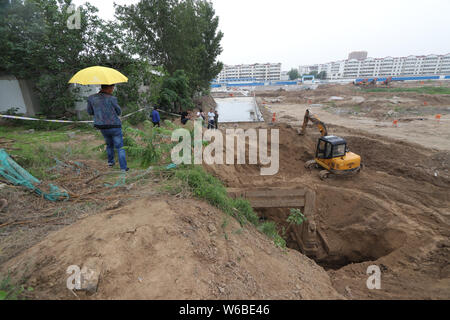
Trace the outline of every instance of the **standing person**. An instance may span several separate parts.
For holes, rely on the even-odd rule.
[[[118,104],[117,98],[112,95],[116,85],[102,85],[100,92],[89,97],[87,103],[87,111],[89,115],[94,116],[94,126],[101,131],[107,145],[108,165],[112,168],[115,164],[115,148],[118,152],[118,158],[121,170],[125,172],[129,170],[127,166],[126,153],[124,149],[122,126],[121,121],[119,117],[122,113],[120,106]]]
[[[199,109],[199,112],[197,114],[198,119],[200,116],[202,119],[202,124],[204,127],[204,123],[206,119],[205,114],[202,109]]]
[[[154,108],[151,115],[152,117],[152,121],[155,127],[156,126],[160,127],[160,115],[158,111],[157,110],[157,106],[154,106]]]
[[[214,111],[215,117],[214,119],[215,123],[215,129],[218,130],[218,124],[219,114],[217,110]]]
[[[208,111],[208,129],[214,129],[215,127],[215,114],[212,108],[211,108],[209,113]]]
[[[182,111],[181,114],[181,122],[183,125],[187,125],[186,124],[189,120],[189,113],[186,111]]]

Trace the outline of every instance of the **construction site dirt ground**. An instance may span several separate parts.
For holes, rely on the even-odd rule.
[[[350,298],[359,299],[377,298],[382,299],[448,299],[450,295],[450,141],[450,95],[418,95],[413,92],[391,94],[381,93],[367,93],[350,85],[346,86],[336,85],[309,91],[282,91],[257,93],[257,99],[268,123],[276,112],[277,125],[271,127],[280,129],[280,172],[272,178],[259,176],[259,166],[219,166],[211,168],[211,172],[218,176],[230,187],[236,188],[275,187],[296,187],[303,186],[314,189],[317,195],[318,217],[318,229],[326,236],[330,249],[330,254],[326,259],[317,262],[327,270],[338,293]],[[350,178],[336,178],[325,181],[319,179],[318,170],[311,171],[304,168],[305,161],[313,159],[319,134],[318,129],[310,125],[306,136],[297,135],[307,108],[327,124],[329,133],[346,138],[351,151],[361,155],[365,169],[358,175]],[[381,106],[377,112],[357,113],[354,107],[354,95],[360,96],[360,106],[358,110],[365,109],[364,101],[398,99],[401,94],[408,105],[398,102],[402,115],[389,113],[391,106]],[[366,286],[367,267],[374,264],[382,267],[383,276],[382,290],[369,291]],[[289,214],[288,210],[264,209],[259,214],[288,227],[285,222]],[[332,97],[342,98],[340,107],[329,103]],[[294,239],[287,239],[290,248],[299,249]],[[393,119],[403,119],[397,127],[393,127]],[[336,114],[336,108],[353,111]],[[442,115],[440,123],[434,117],[438,112]],[[410,120],[419,117],[423,120]],[[408,107],[414,112],[408,113]],[[268,128],[264,125],[255,127]]]
[[[0,275],[10,271],[13,278],[35,289],[27,294],[30,299],[429,299],[450,299],[450,162],[448,122],[435,123],[431,110],[428,120],[415,120],[429,125],[425,128],[411,122],[400,122],[399,128],[392,128],[392,119],[372,114],[336,114],[334,105],[325,102],[332,96],[351,97],[354,87],[339,86],[322,88],[316,91],[262,93],[258,98],[266,120],[270,121],[273,112],[277,113],[278,124],[240,124],[241,128],[267,128],[280,130],[280,170],[276,176],[260,176],[260,165],[233,165],[205,166],[206,170],[222,180],[228,188],[308,187],[316,192],[316,226],[327,240],[330,254],[316,261],[301,254],[295,240],[286,235],[288,249],[283,250],[252,226],[243,226],[223,212],[189,195],[172,196],[158,190],[161,181],[153,177],[146,185],[135,185],[129,190],[122,188],[125,200],[121,205],[113,206],[118,194],[105,194],[98,209],[67,222],[68,226],[55,226],[29,245],[11,242],[22,249],[1,248],[9,257],[0,261]],[[322,103],[311,110],[328,124],[329,133],[345,137],[351,151],[361,155],[364,166],[363,172],[354,177],[320,180],[317,170],[309,170],[304,167],[305,162],[313,158],[319,132],[311,125],[306,136],[297,135],[307,107]],[[88,266],[100,274],[97,292],[92,295],[70,292],[66,286],[66,270],[70,265]],[[280,228],[285,227],[289,211],[282,209],[264,209],[258,211],[261,218],[277,222]],[[369,290],[366,285],[367,269],[371,264],[381,267],[381,290]],[[10,241],[14,234],[20,237],[37,226],[33,225],[0,230]],[[438,106],[444,120],[449,118],[445,108],[446,96],[441,96],[442,102]],[[24,192],[21,206],[26,208],[26,200],[35,196]],[[281,101],[272,103],[270,99]]]

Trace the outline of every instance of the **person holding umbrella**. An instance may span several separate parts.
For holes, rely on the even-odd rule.
[[[102,67],[92,67],[79,71],[68,83],[79,83],[84,85],[97,84],[102,83],[100,92],[89,97],[87,103],[87,112],[94,117],[94,127],[100,130],[105,140],[107,148],[108,164],[112,168],[115,164],[115,148],[118,152],[118,158],[121,170],[125,172],[129,170],[127,166],[126,153],[124,147],[122,128],[122,123],[120,119],[122,112],[116,97],[112,95],[115,88],[115,83],[127,82],[129,80],[119,72],[113,69]]]

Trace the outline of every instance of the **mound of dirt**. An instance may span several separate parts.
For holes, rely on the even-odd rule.
[[[135,201],[132,205],[86,218],[47,237],[44,241],[3,265],[0,272],[11,271],[14,279],[26,279],[26,285],[34,287],[31,299],[93,299],[338,299],[343,297],[333,289],[328,274],[313,261],[297,252],[289,249],[285,252],[253,227],[241,227],[238,222],[203,202],[189,199],[161,198],[150,198]],[[71,265],[86,266],[99,275],[97,292],[91,296],[81,292],[72,293],[66,286],[68,275],[65,270]]]
[[[317,210],[315,222],[319,234],[326,244],[314,259],[328,270],[339,293],[351,299],[379,298],[384,299],[398,298],[403,299],[448,299],[450,295],[450,283],[448,263],[450,259],[449,241],[450,231],[450,189],[448,153],[440,152],[414,145],[364,133],[340,128],[340,135],[348,141],[351,151],[360,154],[365,165],[361,174],[347,178],[337,178],[321,181],[316,170],[310,171],[304,168],[305,162],[313,158],[318,135],[298,136],[295,129],[285,125],[274,127],[280,130],[280,172],[272,177],[260,177],[258,167],[249,165],[218,167],[213,166],[208,169],[226,182],[229,187],[247,189],[264,186],[277,187],[307,187],[314,190],[317,196],[316,203]],[[383,267],[383,290],[369,291],[366,286],[367,267],[374,264]],[[286,221],[290,210],[267,208],[257,211],[264,219],[277,222],[281,228],[288,229],[289,225]],[[297,241],[287,233],[286,240],[290,248],[300,250]]]
[[[205,111],[209,111],[210,108],[216,108],[217,105],[215,101],[212,97],[213,96],[207,95],[209,96],[203,96],[199,98],[194,99],[194,104],[198,107],[196,108],[200,108]]]

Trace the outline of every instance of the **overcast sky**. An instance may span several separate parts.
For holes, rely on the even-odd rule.
[[[281,62],[283,71],[298,66],[346,59],[350,51],[368,50],[370,57],[402,56],[450,53],[450,0],[377,0],[373,1],[351,0],[212,0],[216,13],[220,19],[220,28],[225,35],[222,42],[223,52],[219,59],[226,64]],[[114,15],[113,1],[91,0],[89,2],[99,8],[101,17],[105,19],[113,19]],[[116,3],[124,4],[138,1],[134,0],[115,0]],[[86,0],[75,0],[76,5],[83,4]]]

